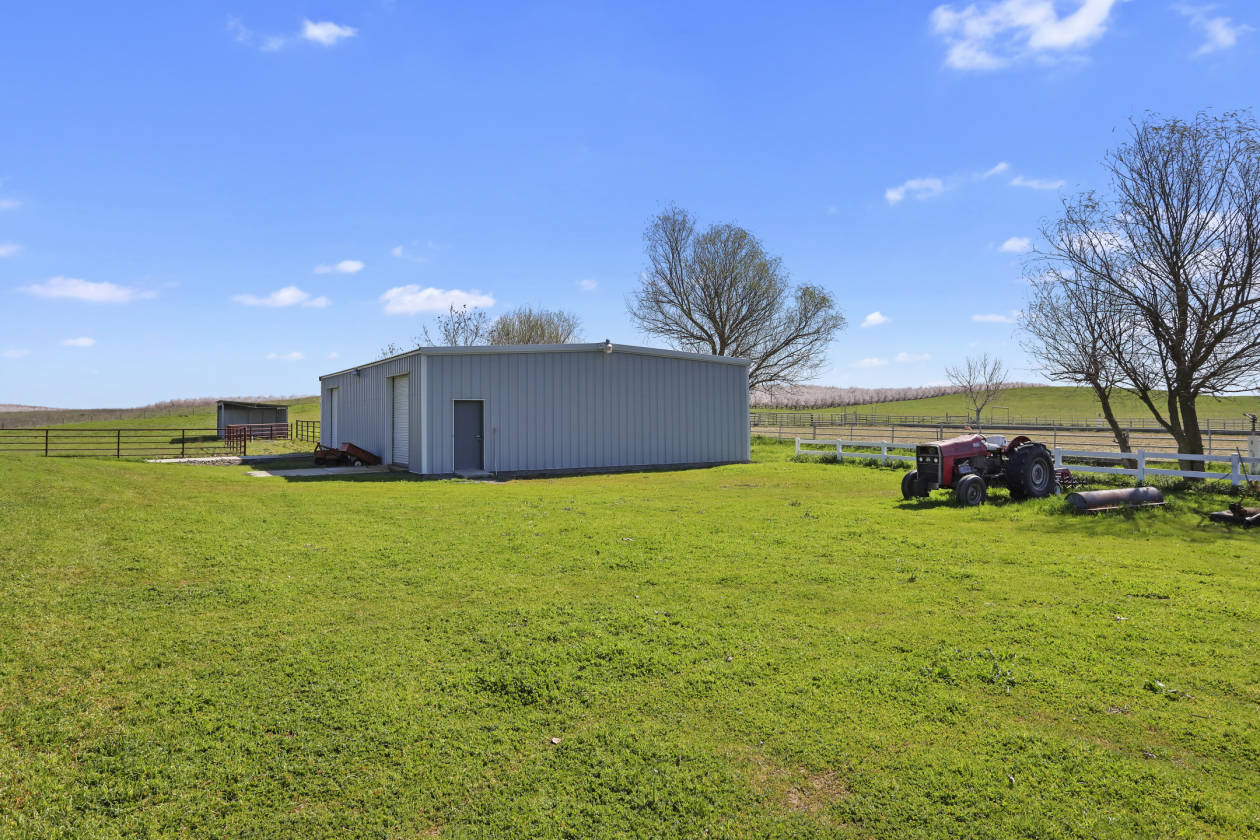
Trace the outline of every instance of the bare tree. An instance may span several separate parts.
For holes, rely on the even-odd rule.
[[[733,224],[715,225],[698,234],[691,214],[672,206],[653,219],[644,233],[648,266],[640,287],[627,302],[630,316],[643,331],[661,337],[679,349],[750,359],[749,389],[789,385],[807,378],[825,363],[827,346],[846,323],[829,292],[816,285],[791,286],[779,258],[768,255],[759,240],[746,230]]]
[[[419,342],[413,340],[412,345],[406,346],[397,342],[392,341],[382,346],[378,353],[377,359],[385,359],[408,352],[418,346],[420,346]]]
[[[1121,452],[1131,452],[1129,437],[1116,418],[1110,398],[1123,379],[1123,374],[1108,350],[1110,343],[1129,329],[1125,316],[1115,300],[1096,284],[1075,274],[1064,274],[1058,266],[1051,265],[1046,271],[1031,278],[1031,295],[1019,322],[1025,336],[1022,343],[1026,351],[1040,363],[1041,369],[1050,380],[1090,386]]]
[[[1046,232],[1051,244],[1050,258],[1064,274],[1095,286],[1120,310],[1125,328],[1107,336],[1108,354],[1122,375],[1124,385],[1143,402],[1184,453],[1202,454],[1203,444],[1196,402],[1201,395],[1234,393],[1254,389],[1260,379],[1260,149],[1255,121],[1248,115],[1230,114],[1219,116],[1200,114],[1190,121],[1148,119],[1134,124],[1131,138],[1106,156],[1105,166],[1111,177],[1113,197],[1105,200],[1089,192],[1065,202],[1063,217]]]
[[[1007,371],[1003,361],[986,353],[978,357],[968,357],[962,365],[946,367],[946,375],[950,382],[958,388],[975,414],[977,426],[979,426],[982,411],[998,397],[1007,387]]]
[[[561,344],[574,342],[579,337],[580,319],[574,314],[559,310],[525,307],[519,307],[498,317],[488,329],[488,344],[495,345]]]
[[[490,323],[488,315],[481,309],[470,309],[466,304],[457,309],[453,304],[446,315],[438,315],[435,320],[435,327],[439,341],[435,341],[427,326],[423,328],[424,343],[431,346],[475,346],[489,343]]]

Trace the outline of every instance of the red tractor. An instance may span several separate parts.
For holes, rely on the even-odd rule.
[[[973,506],[984,503],[989,485],[1006,486],[1015,500],[1046,497],[1055,490],[1056,477],[1050,451],[1043,445],[1021,435],[1008,442],[1000,435],[965,434],[951,439],[918,445],[916,449],[916,468],[904,475],[901,486],[904,499],[926,497],[932,489],[951,488],[962,505]]]

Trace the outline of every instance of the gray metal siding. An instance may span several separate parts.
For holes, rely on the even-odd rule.
[[[417,391],[424,388],[427,431],[422,435],[413,431],[412,470],[422,447],[431,473],[444,474],[453,470],[453,401],[459,398],[485,400],[485,465],[490,472],[642,466],[743,461],[750,457],[747,418],[747,369],[743,365],[615,351],[611,354],[594,351],[582,353],[510,353],[426,356],[426,376]]]
[[[360,375],[346,372],[323,378],[321,382],[321,444],[334,447],[343,442],[351,442],[387,460],[390,456],[391,410],[390,377],[403,374],[410,374],[409,403],[410,428],[409,470],[420,472],[418,441],[422,439],[417,420],[421,415],[419,408],[421,356],[407,356],[363,369]],[[331,440],[331,422],[332,410],[328,391],[336,387],[339,406],[340,440]]]

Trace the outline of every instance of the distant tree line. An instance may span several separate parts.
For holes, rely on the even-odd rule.
[[[751,402],[754,407],[791,409],[820,409],[882,403],[938,397],[965,393],[965,389],[959,385],[945,384],[919,387],[879,388],[848,388],[807,385],[798,385],[769,389],[754,390],[751,395]],[[1007,382],[1005,388],[1036,387],[1037,383]]]
[[[433,325],[423,327],[422,335],[414,338],[410,344],[390,343],[381,348],[379,358],[386,358],[426,346],[492,346],[562,344],[573,343],[580,339],[581,322],[577,315],[564,311],[524,306],[518,307],[492,318],[483,310],[464,306],[451,306],[445,314],[436,317]]]

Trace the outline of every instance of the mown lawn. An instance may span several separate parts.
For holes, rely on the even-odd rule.
[[[2,837],[992,837],[1244,837],[1260,832],[1260,536],[1205,524],[1198,514],[1223,500],[1189,496],[1160,511],[1085,519],[1064,515],[1059,499],[961,510],[942,499],[903,504],[896,470],[786,462],[786,448],[758,446],[756,463],[707,470],[482,484],[387,477],[337,481],[246,478],[244,468],[16,457],[0,460],[0,829]]]

